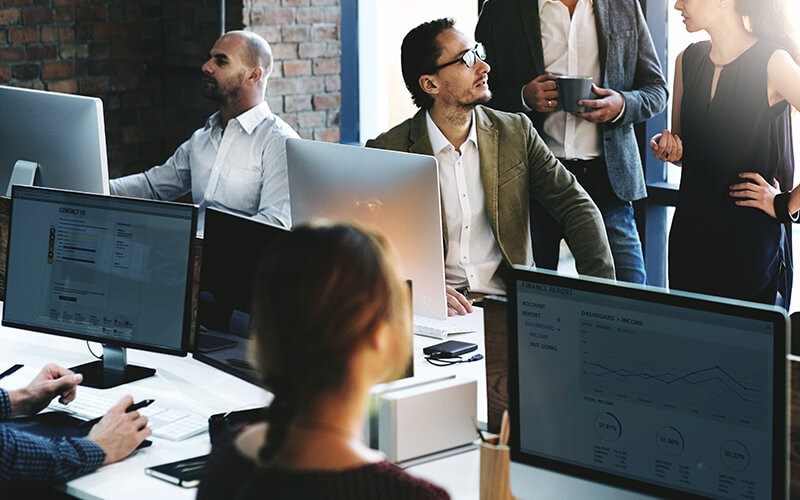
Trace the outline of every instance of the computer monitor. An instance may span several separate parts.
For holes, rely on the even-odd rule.
[[[109,387],[152,375],[156,370],[127,364],[126,347],[185,356],[189,346],[190,304],[197,208],[192,205],[100,195],[26,186],[13,186],[2,325],[103,343],[103,360],[71,368],[84,375],[83,386]]]
[[[207,207],[202,248],[195,336],[192,351],[195,358],[252,383],[260,383],[260,375],[248,360],[249,332],[255,274],[264,252],[280,238],[286,234],[287,230],[245,217],[216,209]]]
[[[509,380],[512,460],[604,483],[650,493],[665,498],[788,498],[787,463],[787,317],[782,309],[747,303],[566,276],[516,267],[509,288]]]
[[[291,208],[293,223],[297,224],[320,218],[359,222],[379,228],[397,248],[404,274],[412,281],[414,314],[442,320],[447,317],[445,285],[443,239],[437,163],[433,156],[405,153],[298,139],[288,139],[286,144]]]
[[[4,86],[0,86],[0,169],[0,193],[9,196],[12,174],[15,184],[35,185],[103,194],[109,194],[109,181],[102,100],[98,98]]]

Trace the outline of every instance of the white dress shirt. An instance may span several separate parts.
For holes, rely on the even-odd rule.
[[[428,134],[438,165],[440,189],[447,228],[447,254],[445,258],[446,283],[458,289],[466,286],[469,290],[483,293],[505,294],[505,287],[497,272],[502,260],[502,254],[491,228],[485,206],[485,195],[481,179],[477,136],[474,115],[467,139],[458,150],[448,141],[433,121],[430,114],[426,113]]]
[[[285,142],[288,137],[299,137],[290,126],[272,113],[267,103],[263,102],[230,120],[223,129],[219,112],[209,117],[204,127],[195,131],[164,164],[141,173],[111,180],[110,194],[153,199],[174,200],[191,191],[193,202],[201,207],[198,223],[198,233],[202,234],[205,207],[215,207],[289,228],[291,224]]]
[[[539,0],[539,12],[545,70],[552,73],[574,76],[591,76],[595,84],[602,87],[597,30],[594,17],[593,0],[578,0],[571,18],[568,7],[559,0]],[[547,115],[544,121],[542,137],[556,157],[564,159],[594,159],[602,156],[602,142],[600,126],[559,109]]]

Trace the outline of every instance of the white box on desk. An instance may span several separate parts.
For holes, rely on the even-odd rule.
[[[368,434],[368,441],[372,447],[381,451],[393,462],[401,462],[472,443],[477,435],[472,422],[477,410],[477,380],[450,375],[426,380],[411,378],[376,386],[372,392],[372,410]]]

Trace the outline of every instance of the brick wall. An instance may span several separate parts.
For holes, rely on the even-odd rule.
[[[104,101],[110,177],[143,170],[164,161],[171,152],[196,129],[213,110],[213,106],[203,97],[199,83],[199,68],[219,33],[217,0],[0,0],[0,84],[98,96]],[[268,89],[268,98],[273,111],[290,123],[303,137],[332,141],[339,140],[339,0],[226,0],[226,29],[237,29],[245,26],[263,35],[273,46],[276,64]]]
[[[271,44],[275,61],[275,67],[267,89],[268,101],[273,111],[295,128],[302,137],[333,142],[339,142],[340,76],[340,63],[341,45],[339,33],[340,19],[340,0],[251,0],[244,6],[244,22],[247,27],[260,34]]]

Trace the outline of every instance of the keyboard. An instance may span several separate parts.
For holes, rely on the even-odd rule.
[[[449,334],[465,333],[469,333],[477,331],[473,324],[475,320],[469,316],[457,316],[449,317],[444,320],[438,320],[426,317],[414,315],[414,333],[422,336],[431,337],[442,340],[446,339]]]
[[[140,409],[139,413],[147,417],[153,436],[173,441],[180,441],[207,431],[208,427],[208,417],[184,410],[170,409],[160,406],[155,403],[147,407]],[[48,407],[53,410],[66,412],[80,418],[88,420],[104,415],[108,409],[118,402],[119,398],[82,390],[78,395],[69,405],[63,405],[55,400]]]

